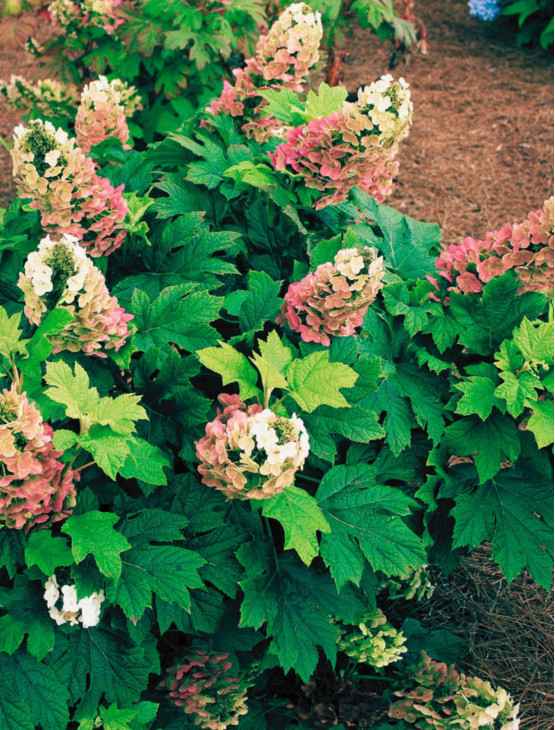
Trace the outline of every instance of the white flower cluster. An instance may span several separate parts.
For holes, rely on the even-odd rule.
[[[359,248],[345,248],[337,252],[334,259],[335,267],[340,274],[353,281],[350,286],[351,290],[355,291],[365,288],[369,278],[373,281],[377,290],[381,287],[384,271],[384,261],[376,248],[370,247]]]
[[[391,141],[398,142],[408,135],[410,125],[412,121],[413,107],[409,85],[403,78],[395,80],[389,73],[371,84],[360,89],[358,93],[358,106],[361,111],[365,111],[373,124],[380,130],[386,144]]]
[[[55,574],[48,578],[45,584],[44,598],[48,608],[50,617],[59,625],[67,623],[73,626],[81,624],[83,628],[90,628],[95,626],[99,623],[102,604],[106,596],[103,591],[96,592],[78,601],[76,587],[72,585],[63,585],[60,589]],[[60,596],[63,604],[59,608]]]
[[[87,275],[94,267],[91,261],[75,236],[64,234],[58,241],[47,235],[42,239],[37,249],[28,255],[24,268],[24,276],[31,284],[36,295],[40,297],[51,292],[54,288],[53,276],[59,272],[54,270],[64,267],[67,277],[61,290],[59,303],[72,303],[78,294],[82,292]]]
[[[294,414],[289,418],[279,417],[269,409],[265,409],[249,418],[249,437],[245,439],[241,446],[247,457],[253,458],[255,450],[264,451],[267,456],[259,468],[259,473],[268,476],[279,476],[282,472],[285,464],[296,469],[301,469],[309,453],[309,437],[303,421]]]

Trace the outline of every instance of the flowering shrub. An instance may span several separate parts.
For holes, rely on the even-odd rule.
[[[19,392],[15,382],[10,388],[0,392],[0,453],[2,468],[0,475],[0,526],[18,530],[47,525],[65,519],[70,515],[76,500],[75,482],[79,476],[59,460],[61,452],[54,449],[52,442],[52,428],[42,420],[40,412],[28,399],[26,395]]]
[[[439,728],[454,726],[470,730],[481,727],[496,728],[503,730],[518,730],[519,726],[518,714],[519,708],[503,688],[494,689],[490,682],[474,677],[468,677],[458,671],[455,667],[433,660],[424,653],[418,666],[413,669],[412,679],[416,687],[394,693],[402,699],[394,701],[389,711],[389,716],[394,719],[400,719],[419,728]]]
[[[247,714],[248,710],[246,701],[248,683],[238,677],[228,654],[209,654],[200,650],[185,658],[185,662],[173,670],[168,680],[169,697],[178,707],[183,708],[186,714],[192,716],[195,725],[206,730],[222,730],[239,725],[241,717]]]
[[[55,24],[63,30],[67,31],[77,24],[86,26],[102,28],[106,33],[113,33],[122,22],[121,11],[122,0],[52,0],[48,6],[48,12]]]
[[[20,125],[15,129],[12,156],[14,178],[20,195],[31,199],[31,206],[40,212],[42,226],[51,233],[69,233],[80,238],[82,244],[92,256],[108,255],[122,244],[126,234],[121,225],[127,213],[127,206],[122,194],[123,186],[114,188],[107,179],[97,175],[94,162],[88,158],[64,130],[55,128],[48,122],[34,120],[26,127]]]
[[[553,4],[547,0],[468,0],[468,4],[470,15],[484,22],[491,22],[500,19],[509,19],[516,28],[516,40],[519,45],[538,44],[546,50],[553,45]]]
[[[258,46],[245,52],[271,66],[271,79],[252,77],[256,91],[238,116],[206,112],[207,92],[192,120],[176,127],[163,119],[188,65],[199,35],[184,20],[192,5],[181,3],[147,3],[137,27],[130,18],[108,34],[98,25],[84,29],[92,64],[119,47],[122,32],[144,33],[146,16],[163,14],[164,42],[154,37],[148,62],[120,56],[122,81],[145,80],[137,88],[146,108],[126,122],[137,148],[125,148],[120,100],[114,117],[83,112],[91,136],[117,135],[86,154],[70,134],[74,113],[63,128],[47,120],[32,120],[17,130],[12,153],[19,195],[0,216],[0,716],[7,730],[119,727],[128,730],[180,730],[185,726],[266,730],[298,725],[307,687],[364,692],[366,719],[393,709],[409,724],[440,727],[455,716],[461,726],[517,726],[516,710],[502,691],[443,666],[462,645],[447,632],[408,618],[407,601],[429,596],[428,574],[451,570],[466,552],[485,542],[508,581],[524,571],[547,589],[552,579],[550,449],[553,439],[553,323],[549,290],[550,208],[470,249],[441,247],[439,226],[413,219],[377,201],[383,161],[393,159],[409,127],[411,110],[407,87],[387,77],[366,88],[351,103],[341,86],[296,91],[315,54],[317,16],[304,9],[289,12]],[[341,136],[327,136],[327,161],[315,148],[316,173],[304,164],[312,153],[293,146],[300,172],[271,163],[294,129],[307,132],[334,115],[341,120]],[[238,4],[211,2],[193,7],[202,34],[218,20],[233,23]],[[332,696],[337,724],[352,722]],[[421,649],[432,658],[409,678]],[[193,107],[197,87],[173,102]],[[82,40],[81,29],[68,25],[67,42]],[[168,81],[171,54],[185,57]]]

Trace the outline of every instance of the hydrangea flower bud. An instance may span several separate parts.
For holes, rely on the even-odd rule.
[[[476,730],[480,728],[493,728],[497,730],[518,730],[520,723],[518,716],[519,706],[514,704],[509,694],[502,688],[494,689],[490,682],[474,677],[467,677],[452,666],[433,660],[423,652],[419,663],[411,674],[412,687],[394,693],[399,699],[391,705],[388,713],[390,718],[405,721],[419,728],[431,728],[456,727],[462,730]]]
[[[75,121],[75,128],[77,141],[80,147],[86,152],[93,146],[110,137],[117,137],[126,147],[129,137],[129,130],[127,124],[127,117],[132,115],[141,105],[135,88],[126,84],[118,79],[110,81],[103,75],[99,79],[86,85],[83,90]]]
[[[37,249],[29,255],[18,281],[25,298],[25,316],[34,324],[39,325],[46,313],[54,307],[65,309],[75,318],[58,334],[51,336],[51,342],[56,353],[65,350],[104,357],[107,349],[119,350],[129,337],[128,323],[133,317],[121,308],[116,298],[110,295],[102,273],[93,263],[75,237],[66,234],[56,240],[48,236],[42,239]]]
[[[406,638],[403,633],[388,623],[385,615],[380,609],[375,609],[364,616],[362,620],[357,627],[342,627],[341,635],[338,641],[338,649],[356,661],[377,668],[387,666],[400,660],[407,651]]]
[[[329,193],[318,200],[315,207],[318,209],[344,201],[353,187],[358,187],[382,202],[392,191],[394,178],[398,171],[397,157],[399,144],[408,134],[412,120],[412,106],[408,84],[402,79],[395,81],[389,75],[360,90],[357,103],[345,102],[342,109],[327,116],[314,119],[307,124],[288,130],[285,143],[280,144],[269,156],[275,169],[301,175],[307,187]]]
[[[16,75],[12,75],[9,82],[0,81],[0,93],[13,108],[26,112],[32,111],[44,115],[57,115],[74,106],[77,99],[76,89],[72,85],[64,84],[54,79],[45,79],[32,82]]]
[[[374,247],[341,249],[336,255],[334,261],[322,264],[313,272],[305,276],[302,280],[290,284],[285,296],[280,320],[288,323],[292,330],[299,332],[304,342],[314,342],[329,346],[331,336],[353,336],[362,324],[369,307],[374,301],[383,285],[384,265],[383,259]]]
[[[228,654],[209,653],[198,650],[190,654],[182,664],[173,669],[167,681],[169,695],[173,702],[192,718],[195,725],[205,730],[224,730],[238,725],[241,717],[247,714],[247,691],[249,684],[248,680],[237,675]]]
[[[199,462],[198,471],[204,484],[213,487],[230,499],[266,499],[274,496],[293,484],[296,472],[302,468],[309,453],[309,439],[303,421],[294,414],[291,418],[278,416],[269,409],[263,409],[259,404],[246,406],[237,395],[220,394],[219,400],[223,407],[215,419],[205,426],[205,436],[196,443],[196,451]]]
[[[435,586],[431,581],[427,566],[422,566],[415,569],[407,569],[401,576],[389,577],[384,581],[384,586],[387,590],[390,597],[393,600],[403,599],[408,601],[413,600],[420,601],[429,600],[435,591]]]
[[[87,157],[65,131],[41,120],[32,120],[27,126],[19,125],[14,131],[14,145],[12,151],[13,172],[19,195],[32,199],[31,206],[39,211],[42,225],[49,233],[70,233],[79,237],[92,256],[108,255],[121,245],[126,235],[122,225],[127,213],[127,205],[123,197],[123,185],[114,188],[107,179],[97,176],[94,161]]]
[[[436,261],[436,267],[439,273],[449,284],[449,290],[464,293],[479,293],[488,281],[510,270],[515,270],[521,284],[519,293],[537,291],[549,294],[553,288],[554,218],[554,204],[553,197],[545,201],[543,208],[530,213],[524,222],[512,224],[507,224],[498,230],[487,233],[483,240],[466,237],[462,243],[449,245],[444,248]],[[437,282],[431,281],[439,288]]]
[[[0,526],[28,530],[35,526],[46,526],[69,517],[76,502],[76,492],[74,483],[78,478],[78,474],[65,466],[59,459],[62,453],[54,449],[52,443],[52,428],[43,422],[38,409],[29,402],[25,394],[20,394],[14,383],[11,388],[0,392],[0,490]]]
[[[80,625],[84,628],[90,628],[96,626],[100,620],[101,609],[105,596],[103,591],[95,592],[78,600],[76,587],[72,585],[64,585],[60,588],[55,574],[48,578],[45,584],[44,598],[51,618],[59,625],[67,623],[73,626]]]

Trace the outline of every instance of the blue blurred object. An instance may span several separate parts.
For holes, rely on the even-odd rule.
[[[499,15],[501,11],[501,4],[499,0],[469,0],[468,4],[470,15],[477,18],[482,21],[490,22],[496,19]]]

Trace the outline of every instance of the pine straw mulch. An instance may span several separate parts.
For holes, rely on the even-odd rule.
[[[540,588],[525,574],[509,585],[490,558],[488,549],[484,547],[464,558],[460,567],[448,578],[439,576],[436,590],[431,600],[422,606],[417,616],[429,629],[446,628],[468,641],[468,655],[461,666],[465,672],[478,675],[506,688],[521,705],[521,728],[529,730],[553,730],[553,595]]]
[[[414,54],[392,70],[395,76],[403,75],[410,82],[415,107],[413,129],[401,149],[401,168],[396,192],[391,199],[391,204],[416,218],[441,223],[445,242],[452,243],[467,235],[479,236],[489,230],[525,217],[530,210],[540,207],[553,190],[553,111],[552,58],[546,52],[515,48],[513,37],[469,17],[466,0],[416,0],[416,11],[429,29],[429,55]],[[351,91],[388,71],[389,50],[380,44],[367,32],[357,28],[346,46],[349,53],[343,71],[343,81]]]

